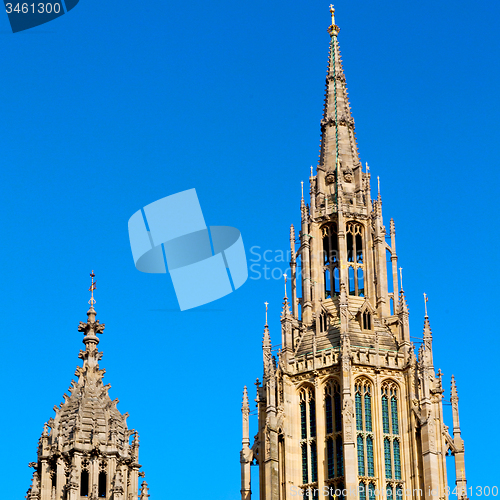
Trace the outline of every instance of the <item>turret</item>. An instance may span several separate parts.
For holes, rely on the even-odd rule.
[[[465,472],[464,451],[464,445],[461,434],[458,403],[459,399],[455,379],[452,374],[451,385],[451,396],[450,401],[452,406],[453,420],[453,441],[455,448],[454,454],[455,456],[455,467],[457,494],[458,498],[467,498],[467,484]]]
[[[110,498],[113,492],[113,500],[138,498],[138,476],[141,466],[138,462],[139,442],[137,431],[129,431],[126,421],[129,414],[122,414],[116,407],[118,400],[111,401],[108,392],[111,386],[102,384],[105,371],[98,366],[103,354],[98,351],[99,336],[106,326],[96,319],[94,292],[96,285],[92,271],[90,307],[87,312],[87,321],[79,323],[78,329],[84,336],[82,341],[86,348],[78,353],[84,364],[76,369],[77,382],[72,381],[69,390],[69,395],[64,394],[64,402],[54,407],[55,415],[44,426],[39,445],[37,462],[31,464],[35,469],[32,486],[28,491],[28,500],[78,500],[82,497],[96,498]],[[133,441],[129,444],[129,439],[133,434]]]
[[[241,473],[241,500],[251,500],[251,472],[252,452],[250,448],[249,429],[249,416],[250,412],[247,388],[245,385],[243,393],[242,414],[242,449],[240,453]]]

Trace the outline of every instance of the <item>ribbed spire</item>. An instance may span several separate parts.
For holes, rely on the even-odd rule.
[[[270,334],[268,326],[268,320],[267,316],[268,310],[268,302],[265,303],[266,309],[266,320],[264,328],[263,343],[262,342],[263,354],[264,375],[265,377],[269,374],[271,367],[272,360],[271,347],[271,341]]]
[[[409,311],[406,298],[403,289],[401,288],[399,295],[398,313],[407,314],[409,313]]]
[[[424,292],[425,308],[424,326],[423,333],[423,346],[425,350],[426,358],[426,362],[429,366],[433,365],[432,344],[432,333],[430,325],[429,318],[427,312],[427,303],[428,299],[426,294]]]
[[[328,29],[331,38],[328,65],[324,111],[321,127],[322,134],[321,139],[320,156],[318,168],[326,173],[326,184],[331,184],[335,178],[339,181],[339,176],[336,172],[338,168],[347,182],[353,182],[352,176],[354,168],[360,166],[358,151],[354,131],[354,123],[349,102],[339,45],[337,39],[340,29],[334,22],[334,10],[331,6],[332,22]]]

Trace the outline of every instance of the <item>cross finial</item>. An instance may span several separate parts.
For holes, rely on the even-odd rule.
[[[400,267],[399,269],[400,273],[400,278],[401,290],[403,290],[403,284],[402,269],[404,268]]]
[[[287,280],[287,275],[288,274],[284,273],[284,280],[285,294],[285,298],[287,298],[287,286],[286,288]]]
[[[335,25],[335,16],[334,18],[335,10],[333,4],[330,4],[330,11],[332,19],[332,25]]]
[[[266,300],[265,304],[266,310],[266,319],[265,324],[267,327],[268,323],[268,303]]]
[[[91,282],[91,286],[89,289],[90,292],[91,290],[91,297],[88,303],[89,303],[92,308],[95,303],[96,302],[93,296],[93,293],[96,288],[96,282],[94,282],[94,279],[95,275],[93,269],[91,273],[90,272]]]
[[[427,308],[428,297],[426,293],[423,293],[424,299],[425,313],[425,317],[428,317]]]

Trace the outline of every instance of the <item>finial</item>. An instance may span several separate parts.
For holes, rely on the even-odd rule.
[[[330,11],[332,19],[332,25],[335,25],[335,16],[334,18],[335,10],[333,4],[330,4]]]
[[[287,280],[287,275],[288,274],[284,273],[284,280],[285,294],[285,298],[287,298],[287,286],[286,288]]]
[[[301,181],[301,197],[303,201],[304,197],[304,192],[303,187],[304,183],[305,182]]]
[[[425,293],[423,293],[424,298],[425,314],[425,318],[428,318],[427,306],[428,298],[427,294]]]
[[[380,200],[380,178],[381,177],[377,176],[378,186],[378,197]]]
[[[249,401],[248,397],[247,386],[244,386],[243,395],[242,410],[248,410],[249,408]]]
[[[400,267],[399,269],[400,273],[400,277],[401,291],[403,291],[403,285],[402,270],[404,268]]]
[[[366,163],[366,172],[368,173],[370,170],[370,168],[367,162]]]
[[[265,326],[268,326],[268,303],[266,300],[265,304],[266,310],[266,317]]]
[[[310,169],[310,177],[313,177],[313,167],[311,164]]]
[[[93,293],[96,288],[96,282],[94,282],[94,279],[95,275],[93,269],[91,273],[90,272],[91,282],[91,286],[89,289],[90,292],[91,290],[91,297],[88,303],[89,303],[92,308],[95,303],[96,302],[93,296]]]

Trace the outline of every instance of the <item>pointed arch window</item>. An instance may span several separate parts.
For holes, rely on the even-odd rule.
[[[363,329],[367,330],[371,330],[371,315],[369,311],[365,311],[363,314]]]
[[[82,496],[87,497],[89,493],[89,474],[88,470],[82,470],[80,480],[80,496]]]
[[[322,311],[320,315],[319,316],[319,320],[320,332],[326,332],[328,329],[328,316],[325,311]]]
[[[367,379],[358,379],[355,384],[356,427],[357,433],[357,437],[356,441],[357,447],[358,469],[358,476],[361,478],[370,478],[375,477],[374,456],[374,441],[372,417],[372,385]],[[369,483],[367,481],[364,485],[368,487]]]
[[[326,452],[327,460],[325,473],[327,480],[327,484],[331,487],[338,490],[344,473],[343,465],[342,428],[341,400],[339,383],[335,380],[330,380],[325,386],[324,392],[325,408],[326,432]]]
[[[401,446],[399,426],[399,422],[400,418],[398,413],[399,401],[398,389],[395,383],[391,381],[387,381],[382,384],[381,392],[382,424],[384,439],[384,458],[385,478],[387,482],[387,490],[391,489],[391,500],[398,500],[397,488],[399,483],[394,482],[402,480],[401,453]]]
[[[106,497],[106,485],[107,481],[106,472],[102,471],[99,473],[98,490],[98,495],[101,499]]]
[[[372,482],[371,481],[368,485],[368,496],[369,500],[374,500],[375,498],[375,484]]]
[[[361,224],[353,222],[347,222],[346,227],[347,259],[348,263],[349,291],[350,295],[365,297],[364,262],[363,227]]]
[[[314,395],[314,390],[311,388],[304,388],[299,391],[300,407],[300,425],[301,443],[302,469],[302,474],[303,484],[316,483],[318,479],[318,463],[317,452],[316,429],[316,403]]]
[[[307,437],[307,427],[306,406],[306,402],[305,400],[301,400],[300,405],[301,425],[301,439],[306,439]]]
[[[312,441],[310,445],[311,453],[311,479],[313,483],[317,482],[318,478],[317,463],[317,448],[316,441]]]
[[[309,475],[308,474],[308,460],[307,445],[306,443],[302,443],[301,447],[302,453],[302,478],[303,484],[307,484],[309,482],[308,479]]]
[[[338,230],[336,222],[332,222],[321,227],[323,243],[324,286],[324,298],[330,298],[339,295],[340,291],[339,259],[338,244]]]
[[[359,499],[362,500],[366,500],[366,488],[364,482],[360,482],[359,485]]]

